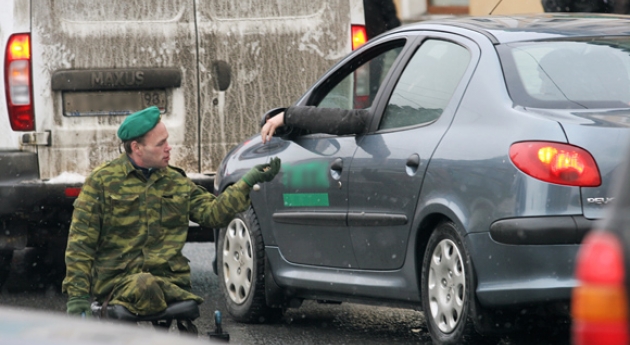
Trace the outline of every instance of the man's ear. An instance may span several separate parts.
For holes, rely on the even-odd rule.
[[[139,146],[140,148],[138,141],[134,141],[136,140],[132,141],[130,147],[131,145],[132,153],[137,153],[139,150]]]

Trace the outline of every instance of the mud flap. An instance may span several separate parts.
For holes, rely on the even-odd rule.
[[[277,285],[271,271],[269,260],[265,257],[265,297],[267,306],[273,308],[299,308],[302,303],[302,299],[292,298],[289,292]]]

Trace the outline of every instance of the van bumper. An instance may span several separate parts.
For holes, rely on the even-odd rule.
[[[66,236],[71,219],[75,197],[66,195],[67,188],[81,188],[83,184],[78,182],[58,183],[52,183],[39,179],[39,171],[37,154],[28,152],[15,151],[11,152],[0,152],[0,220],[6,220],[5,225],[0,224],[0,229],[4,226],[7,230],[0,234],[0,249],[22,249],[26,242],[25,238],[28,231],[28,243],[33,242],[34,237],[47,237],[43,228],[58,228],[59,236]],[[187,242],[214,242],[214,229],[203,228],[194,223],[190,225]],[[212,192],[214,180],[214,176],[196,174],[192,176],[190,180]],[[41,241],[47,242],[47,238],[42,238]]]

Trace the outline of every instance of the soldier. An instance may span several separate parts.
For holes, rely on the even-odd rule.
[[[169,302],[191,300],[201,303],[203,299],[190,292],[191,286],[189,260],[181,253],[187,237],[189,219],[205,227],[220,227],[226,225],[236,213],[243,211],[250,205],[249,193],[255,183],[271,181],[280,169],[280,160],[274,157],[270,163],[254,166],[242,179],[217,197],[188,179],[182,170],[168,165],[171,148],[168,144],[168,131],[161,121],[158,107],[150,107],[128,116],[118,129],[117,135],[122,140],[126,152],[117,158],[96,168],[86,180],[75,203],[65,256],[67,273],[62,285],[62,291],[68,294],[67,313],[75,315],[90,314],[90,299],[93,298],[102,304],[121,305],[136,315],[151,315],[165,310]]]

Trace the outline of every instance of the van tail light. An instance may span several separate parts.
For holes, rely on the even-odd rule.
[[[11,126],[14,131],[33,131],[35,128],[32,101],[31,59],[30,34],[25,33],[10,35],[5,55],[5,67],[4,65],[6,98],[8,108],[8,112]]]
[[[628,308],[627,293],[624,285],[625,279],[625,274],[623,250],[620,242],[613,234],[600,231],[592,231],[585,239],[578,253],[576,265],[576,277],[579,285],[573,289],[571,310],[572,320],[572,338],[574,345],[609,344],[607,345],[629,344]]]
[[[355,70],[354,75],[354,103],[353,105],[354,109],[363,109],[370,106],[370,78],[370,68],[369,64],[364,64]],[[367,40],[367,34],[364,25],[352,25],[352,51],[363,45]]]
[[[69,198],[77,198],[79,195],[81,191],[81,188],[79,187],[66,187],[64,191],[65,196]]]
[[[351,32],[352,50],[355,50],[367,42],[367,35],[366,30],[364,25],[351,25]]]
[[[512,145],[509,152],[511,160],[519,170],[530,176],[543,181],[556,184],[583,187],[595,187],[601,185],[601,177],[598,168],[592,155],[587,151],[581,148],[571,145],[553,142],[520,142]]]

